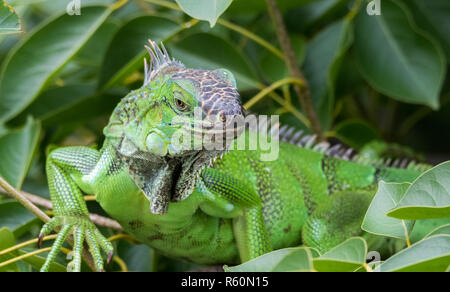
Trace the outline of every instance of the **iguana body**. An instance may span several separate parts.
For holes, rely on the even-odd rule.
[[[325,251],[349,237],[361,234],[361,221],[380,180],[401,182],[414,180],[421,172],[411,169],[397,169],[350,161],[345,154],[325,147],[313,149],[309,142],[300,146],[280,141],[278,160],[263,162],[260,158],[261,150],[233,150],[225,153],[219,150],[187,150],[176,146],[171,139],[178,124],[172,122],[175,117],[181,117],[189,125],[199,120],[193,120],[193,107],[201,107],[201,122],[226,125],[230,116],[239,117],[244,115],[233,77],[225,70],[210,71],[189,69],[169,59],[166,52],[153,45],[151,69],[146,68],[146,82],[142,88],[129,94],[116,108],[105,131],[106,140],[100,151],[84,147],[68,147],[55,150],[48,156],[47,169],[51,194],[56,216],[42,228],[41,238],[55,227],[63,227],[42,270],[46,271],[67,235],[73,231],[75,242],[74,270],[80,270],[82,242],[86,238],[98,270],[103,269],[100,247],[111,256],[112,246],[88,219],[88,212],[81,193],[95,194],[96,199],[108,214],[119,222],[127,232],[166,256],[204,264],[233,264],[248,260],[275,249],[305,244]],[[284,138],[297,141],[299,137],[284,133]]]

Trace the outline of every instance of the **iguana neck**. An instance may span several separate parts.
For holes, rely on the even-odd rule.
[[[179,157],[159,156],[147,152],[143,152],[136,149],[133,151],[124,151],[124,147],[123,143],[130,143],[123,139],[109,139],[105,141],[105,147],[111,149],[127,168],[130,175],[136,184],[143,192],[150,202],[150,211],[155,214],[163,214],[167,213],[169,202],[176,202],[184,200],[193,192],[202,170],[207,167],[212,165],[213,161],[224,151],[193,151],[185,155]]]

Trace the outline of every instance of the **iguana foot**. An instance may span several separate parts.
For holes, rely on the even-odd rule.
[[[83,246],[84,240],[86,240],[97,271],[104,271],[103,259],[100,250],[101,248],[107,255],[107,264],[111,261],[113,254],[113,246],[100,232],[97,228],[89,219],[75,216],[58,216],[53,218],[42,227],[39,237],[38,246],[40,248],[44,236],[48,234],[54,229],[59,227],[60,230],[56,239],[50,251],[44,264],[41,269],[41,272],[45,272],[49,270],[51,264],[55,258],[67,236],[72,233],[74,238],[73,255],[73,260],[67,266],[69,271],[79,272],[81,269],[81,263]]]

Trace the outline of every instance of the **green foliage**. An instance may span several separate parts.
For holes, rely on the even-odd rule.
[[[17,33],[21,31],[20,25],[19,18],[14,10],[8,3],[3,0],[2,0],[0,4],[0,35],[5,34]]]
[[[308,248],[298,247],[296,248],[290,248],[277,250],[266,254],[237,266],[231,267],[224,266],[224,270],[227,272],[278,272],[282,271],[284,272],[289,271],[293,272],[295,271],[302,272],[313,271],[313,254],[317,255],[318,252]]]
[[[201,20],[205,20],[209,22],[212,28],[216,22],[219,17],[227,8],[232,2],[232,0],[194,0],[196,1],[190,0],[175,0],[183,10],[186,13],[190,16]]]
[[[397,206],[398,203],[402,198],[405,192],[411,184],[409,183],[390,183],[380,182],[377,193],[370,205],[362,225],[362,229],[375,234],[399,238],[404,240],[408,239],[414,224],[414,221],[409,221],[401,220],[387,216],[386,213],[390,210]]]
[[[360,12],[355,21],[355,51],[358,63],[364,76],[369,83],[381,92],[385,93],[393,98],[403,101],[428,105],[435,109],[439,108],[439,94],[445,74],[445,59],[439,46],[431,39],[416,29],[404,7],[393,0],[385,0],[383,4],[383,13],[376,18]],[[388,63],[391,70],[385,70]]]
[[[397,205],[396,208],[388,212],[388,216],[405,219],[417,219],[436,218],[449,217],[450,211],[450,162],[445,162],[422,174],[406,191]]]
[[[147,56],[144,47],[148,39],[164,43],[172,56],[190,67],[209,69],[226,68],[234,74],[244,103],[250,101],[262,89],[290,75],[264,0],[178,0],[174,1],[140,0],[121,2],[102,0],[90,1],[89,7],[82,1],[81,16],[66,15],[66,1],[43,0],[20,5],[10,2],[20,17],[1,1],[0,10],[0,175],[16,188],[35,194],[46,194],[45,153],[53,145],[102,145],[102,131],[113,108],[122,97],[143,83],[143,58]],[[385,157],[422,157],[415,152],[421,152],[434,163],[449,160],[450,126],[450,80],[447,70],[450,58],[450,5],[448,0],[383,0],[379,17],[366,14],[366,1],[340,0],[278,0],[278,4],[284,18],[298,64],[308,83],[311,101],[326,138],[336,139],[377,159]],[[426,172],[412,184],[381,183],[361,227],[368,232],[414,243],[375,267],[375,271],[449,270],[450,165],[448,161]],[[371,271],[366,263],[370,249],[363,238],[349,239],[322,256],[314,249],[300,247],[278,250],[238,266],[224,268],[228,271]],[[19,243],[35,238],[42,222],[20,204],[0,194],[0,251]],[[178,271],[203,268],[163,257],[148,247],[120,240],[114,243],[118,256],[130,271]],[[257,102],[249,110],[256,113],[280,115],[281,122],[311,132],[301,118],[304,113],[292,85],[287,83]],[[1,268],[2,262],[36,250],[33,244],[0,257],[0,270],[26,271],[39,269],[46,254],[38,254]],[[50,269],[65,272],[68,261],[62,253]],[[107,271],[123,270],[119,259],[108,266]],[[93,201],[88,207],[99,214],[101,208]],[[114,229],[105,227],[102,231],[110,236],[118,232]]]
[[[16,188],[20,188],[27,172],[29,168],[34,150],[36,148],[39,136],[40,128],[39,122],[34,121],[30,118],[22,128],[16,129],[11,129],[4,135],[0,137],[0,159],[2,162],[0,165],[0,175],[6,179],[10,184]]]

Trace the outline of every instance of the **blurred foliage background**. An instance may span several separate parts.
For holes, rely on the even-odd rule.
[[[172,56],[189,67],[206,69],[227,68],[235,74],[242,99],[251,112],[262,114],[279,114],[282,123],[311,131],[311,124],[301,107],[277,37],[277,27],[272,23],[264,0],[203,0],[193,1],[133,0],[125,1],[103,0],[81,0],[80,16],[66,11],[69,4],[76,4],[76,0],[7,0],[20,18],[20,34],[14,26],[0,34],[0,173],[12,186],[45,199],[49,198],[45,173],[45,157],[49,147],[71,145],[102,145],[102,130],[117,102],[131,90],[140,87],[143,81],[143,59],[146,55],[144,46],[149,38],[165,44]],[[322,135],[328,139],[340,141],[358,150],[375,139],[406,146],[405,151],[416,158],[435,163],[450,159],[450,79],[447,72],[450,56],[450,2],[446,0],[381,0],[381,15],[369,15],[366,8],[370,1],[355,0],[279,0],[278,5],[283,16],[297,61],[308,85],[310,97]],[[0,196],[0,229],[0,245],[0,250],[36,237],[42,222],[20,204],[5,196]],[[132,239],[125,237],[115,242],[119,255],[107,270],[125,269],[144,271],[157,270],[162,271],[191,270],[199,267],[171,260],[155,254],[148,246],[131,244]],[[28,271],[39,267],[44,259],[42,253],[0,269]],[[64,271],[66,262],[63,253],[51,269]],[[95,202],[89,201],[91,212],[106,216]],[[276,88],[274,92],[263,97],[257,93],[270,86]],[[16,256],[36,250],[33,245],[16,251]],[[119,231],[110,227],[102,227],[104,234],[113,236]],[[3,17],[5,9],[0,9],[0,27],[12,19]],[[0,254],[0,262],[8,258]]]

